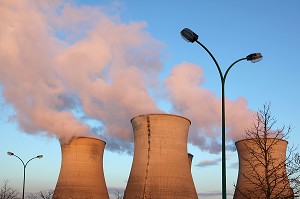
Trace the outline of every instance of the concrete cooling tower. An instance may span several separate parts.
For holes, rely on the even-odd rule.
[[[104,148],[106,143],[100,139],[83,137],[79,137],[71,140],[69,144],[61,143],[62,159],[61,168],[59,176],[53,196],[53,199],[107,199],[109,198],[104,176],[103,167],[103,158]]]
[[[234,199],[252,198],[250,199],[267,198],[266,193],[262,190],[268,190],[262,187],[270,187],[271,198],[294,198],[285,196],[294,196],[287,177],[285,164],[286,156],[286,151],[288,142],[286,141],[273,138],[269,138],[265,141],[261,141],[261,143],[266,143],[264,148],[269,148],[269,152],[267,156],[263,155],[262,151],[257,143],[257,139],[246,139],[236,142],[236,144],[239,160],[239,170],[237,182],[235,191],[234,195]],[[266,179],[266,174],[268,173],[268,180],[270,186],[267,186]],[[266,162],[268,162],[268,166],[267,173],[265,168]],[[269,161],[265,161],[265,157],[267,157]]]
[[[190,161],[187,154],[187,144],[188,130],[191,123],[188,119],[176,115],[160,114],[150,114],[135,117],[131,121],[133,127],[134,139],[134,154],[132,166],[126,189],[124,195],[124,199],[135,199],[139,198],[148,199],[194,199],[198,198],[191,174]]]

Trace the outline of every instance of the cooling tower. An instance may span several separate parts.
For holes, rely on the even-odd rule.
[[[134,139],[134,154],[132,166],[126,189],[124,195],[124,199],[135,199],[139,198],[148,199],[194,199],[198,198],[192,177],[187,152],[187,144],[188,130],[191,123],[188,119],[176,115],[160,114],[151,114],[134,117],[131,121],[133,127]]]
[[[260,198],[267,198],[263,190],[268,190],[261,187],[270,187],[271,194],[271,198],[286,198],[285,196],[289,195],[293,195],[292,189],[290,187],[287,176],[286,171],[285,163],[286,157],[287,141],[273,138],[269,138],[264,141],[260,143],[266,143],[264,148],[269,148],[269,152],[267,156],[262,154],[260,147],[257,143],[257,139],[247,139],[241,140],[235,143],[237,148],[239,160],[239,170],[237,182],[235,191],[234,195],[234,199],[238,199],[247,198],[255,199]],[[266,171],[265,167],[267,164],[264,162],[268,162],[268,167],[269,174],[268,180],[270,186],[267,186],[266,179]],[[270,161],[264,161],[266,156]],[[280,194],[279,195],[275,197],[276,194]],[[264,144],[261,145],[263,148]]]
[[[70,143],[65,144],[61,142],[62,159],[61,168],[59,176],[54,193],[53,199],[107,199],[109,198],[104,176],[103,169],[103,158],[104,148],[106,143],[100,139],[83,137],[81,137],[72,139]]]

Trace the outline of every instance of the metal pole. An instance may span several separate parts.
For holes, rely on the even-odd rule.
[[[221,76],[222,92],[222,198],[225,199],[226,199],[227,196],[226,191],[226,143],[226,120],[225,99],[225,83],[227,75],[231,68],[237,63],[241,61],[246,59],[247,58],[242,58],[237,60],[230,65],[226,71],[224,76]]]
[[[225,199],[226,199],[226,147],[225,145],[226,139],[225,135],[226,137],[225,127],[226,129],[225,122],[225,78],[222,78],[222,113],[222,198]]]
[[[25,171],[27,163],[31,160],[31,159],[25,164],[24,165],[24,161],[18,156],[12,153],[13,154],[11,155],[16,157],[22,162],[23,166],[23,184],[22,195],[22,199],[24,199],[24,195],[25,185]]]
[[[26,171],[26,167],[28,163],[32,160],[36,158],[41,158],[44,156],[40,155],[39,155],[30,159],[26,162],[26,165],[24,162],[20,157],[11,152],[6,153],[11,156],[15,156],[16,157],[22,162],[23,166],[23,182],[22,195],[22,199],[24,199],[25,191],[25,183]]]
[[[226,129],[225,122],[225,80],[228,73],[231,68],[237,61],[232,64],[226,71],[225,75],[224,77],[221,69],[217,61],[209,50],[202,43],[197,40],[196,42],[203,48],[205,49],[205,50],[210,56],[213,60],[214,62],[217,67],[220,77],[222,88],[221,87],[222,97],[222,102],[221,106],[222,112],[221,118],[222,126],[222,135],[221,133],[222,139],[221,137],[222,141],[222,199],[226,199],[226,156],[226,145],[225,147],[226,136],[225,127]]]
[[[226,187],[226,123],[225,114],[226,116],[225,107],[225,81],[229,71],[235,64],[243,60],[245,60],[248,58],[242,58],[237,60],[230,65],[227,69],[224,75],[223,74],[221,69],[217,61],[213,55],[202,43],[197,40],[196,39],[196,43],[198,43],[210,56],[213,60],[218,70],[220,77],[222,88],[221,87],[222,102],[221,106],[222,112],[221,118],[222,126],[221,125],[222,131],[222,139],[221,137],[222,143],[222,199],[226,199],[227,198]]]
[[[25,189],[25,173],[26,165],[22,164],[24,165],[23,176],[23,188],[22,195],[22,199],[24,199],[24,195],[25,191],[24,193]]]
[[[250,61],[254,63],[259,61],[261,60],[263,56],[259,53],[253,53],[249,55],[245,58],[240,59],[232,63],[227,69],[224,76],[219,65],[217,61],[209,50],[202,43],[198,41],[198,35],[189,29],[185,28],[180,32],[182,37],[187,41],[192,43],[195,42],[199,44],[210,56],[213,60],[215,64],[217,67],[220,77],[222,85],[222,199],[226,199],[226,150],[225,141],[226,143],[225,135],[226,137],[225,112],[225,83],[226,77],[229,71],[233,66],[234,65],[240,61],[245,60],[246,60]]]
[[[23,186],[23,194],[22,199],[24,199],[25,189],[25,172],[26,174],[25,170],[28,163],[32,160],[36,158],[38,158],[38,156],[34,157],[30,159],[25,163],[27,164],[24,164],[23,160],[22,162],[24,166],[24,171]]]

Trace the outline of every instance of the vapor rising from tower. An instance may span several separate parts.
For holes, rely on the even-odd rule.
[[[146,112],[162,113],[166,110],[159,110],[158,106],[162,99],[171,105],[173,113],[184,115],[193,121],[193,125],[190,130],[189,143],[212,153],[220,153],[220,99],[211,91],[202,86],[204,82],[204,75],[202,69],[197,65],[184,62],[172,67],[164,82],[159,79],[160,75],[166,72],[162,57],[164,47],[162,42],[154,38],[147,30],[147,22],[136,21],[128,23],[120,21],[119,12],[115,7],[116,13],[110,15],[105,12],[106,7],[83,5],[77,5],[72,1],[37,1],[25,0],[19,1],[11,0],[9,1],[0,1],[0,93],[9,109],[14,110],[6,117],[15,122],[23,132],[34,134],[42,133],[60,139],[70,139],[74,137],[89,137],[97,134],[107,138],[106,150],[131,151],[133,139],[128,119]],[[228,140],[236,140],[252,117],[253,113],[247,109],[247,102],[243,97],[233,101],[229,99],[226,100],[228,110],[227,119],[228,132],[227,136]]]

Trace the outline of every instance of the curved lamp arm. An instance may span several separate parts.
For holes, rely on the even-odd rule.
[[[28,162],[25,164],[23,160],[18,156],[11,152],[7,152],[8,155],[10,156],[14,156],[18,158],[22,163],[25,168]]]
[[[217,67],[221,80],[223,81],[223,79],[225,79],[222,72],[220,67],[217,61],[213,55],[208,49],[207,47],[206,49],[206,46],[202,44],[202,43],[197,40],[195,41],[208,53],[213,60],[215,64]]]
[[[260,54],[262,53],[254,53],[250,54],[245,58],[243,58],[239,59],[231,64],[226,71],[224,77],[222,71],[217,61],[213,55],[208,49],[207,47],[197,40],[199,36],[191,30],[187,28],[185,28],[180,32],[183,39],[187,41],[192,43],[195,42],[199,44],[210,56],[213,60],[215,64],[217,67],[222,83],[225,83],[225,80],[228,73],[231,68],[237,63],[243,60],[251,61],[253,63],[260,61],[264,57]]]
[[[234,62],[230,65],[226,71],[224,76],[224,80],[223,80],[225,84],[225,82],[226,78],[229,71],[235,64],[239,62],[248,59],[246,58],[243,58],[239,59]]]

